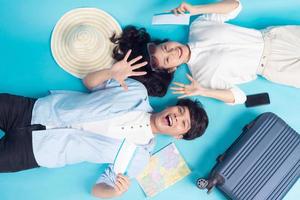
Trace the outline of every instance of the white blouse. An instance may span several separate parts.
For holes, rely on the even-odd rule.
[[[191,56],[189,61],[187,64],[191,72],[194,79],[198,81],[201,86],[214,89],[230,89],[234,96],[236,102],[232,104],[240,104],[246,101],[246,94],[234,85],[237,84],[241,84],[256,79],[257,75],[256,75],[262,53],[263,53],[264,42],[261,32],[258,30],[236,26],[231,24],[223,23],[226,21],[234,18],[238,15],[242,8],[241,2],[239,6],[231,12],[227,14],[205,14],[197,18],[190,26],[189,40],[188,44],[191,50]]]

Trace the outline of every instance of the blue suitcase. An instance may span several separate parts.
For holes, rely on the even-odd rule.
[[[217,162],[210,174],[208,179],[199,178],[196,183],[199,189],[208,189],[208,193],[215,185],[229,198],[235,200],[275,200],[282,199],[288,191],[298,179],[300,174],[300,135],[290,127],[279,117],[272,113],[264,113],[249,124],[245,126],[242,133],[236,141],[227,149],[225,153],[218,157]]]

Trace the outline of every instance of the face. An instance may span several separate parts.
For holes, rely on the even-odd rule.
[[[178,139],[181,139],[185,133],[186,133],[190,130],[191,126],[191,122],[189,109],[185,106],[172,106],[174,107],[169,107],[161,112],[153,114],[151,117],[151,125],[153,125],[154,126],[156,131],[160,133],[172,136]]]
[[[151,53],[152,57],[153,64],[156,68],[161,69],[165,69],[169,71],[173,71],[177,67],[182,64],[187,62],[189,60],[190,52],[189,47],[180,43],[172,41],[169,41],[155,46]]]

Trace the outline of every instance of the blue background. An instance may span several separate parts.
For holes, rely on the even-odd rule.
[[[151,26],[151,19],[152,15],[177,6],[181,1],[173,0],[89,0],[0,0],[0,92],[7,92],[15,94],[36,97],[46,95],[49,89],[56,89],[85,90],[80,80],[68,74],[59,67],[52,58],[50,50],[50,41],[51,31],[60,17],[66,12],[74,8],[83,7],[96,7],[105,10],[118,20],[122,27],[129,24],[146,27],[154,37],[171,39],[186,42],[188,31],[188,26]],[[187,177],[152,199],[187,199],[191,200],[195,199],[226,199],[216,188],[209,196],[195,187],[195,180],[199,177],[206,176],[215,163],[216,157],[224,151],[238,136],[242,127],[260,113],[267,111],[275,112],[285,120],[296,130],[300,133],[300,90],[270,83],[261,78],[253,82],[242,85],[241,88],[248,94],[262,92],[268,92],[271,99],[270,105],[248,109],[243,105],[232,106],[213,100],[199,97],[208,112],[210,123],[206,134],[200,139],[193,141],[174,141],[193,172]],[[83,200],[94,199],[90,194],[90,190],[105,166],[95,164],[84,163],[57,169],[36,169],[10,174],[0,174],[0,200],[28,199],[33,200]],[[271,25],[300,24],[300,0],[242,0],[244,8],[239,17],[231,22],[232,23],[248,27],[263,28]],[[169,92],[163,99],[151,98],[151,103],[157,111],[176,102],[176,97]],[[145,199],[145,195],[134,180],[128,192],[118,199],[127,199],[134,200]],[[289,200],[299,199],[300,193],[300,184],[299,180],[284,199]],[[187,71],[186,67],[181,67],[176,73],[175,80],[187,82],[185,75]],[[160,135],[158,139],[157,149],[174,140]],[[212,1],[187,1],[193,3],[207,3]]]

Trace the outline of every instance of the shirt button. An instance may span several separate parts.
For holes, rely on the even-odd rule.
[[[263,56],[264,60],[266,57],[267,56]]]
[[[138,126],[141,128],[142,128],[142,125]]]
[[[150,124],[146,124],[147,128],[149,125]]]
[[[264,64],[261,64],[261,67],[264,67]]]
[[[131,129],[133,129],[133,126],[131,126]]]
[[[124,127],[121,127],[122,130],[124,130]]]

